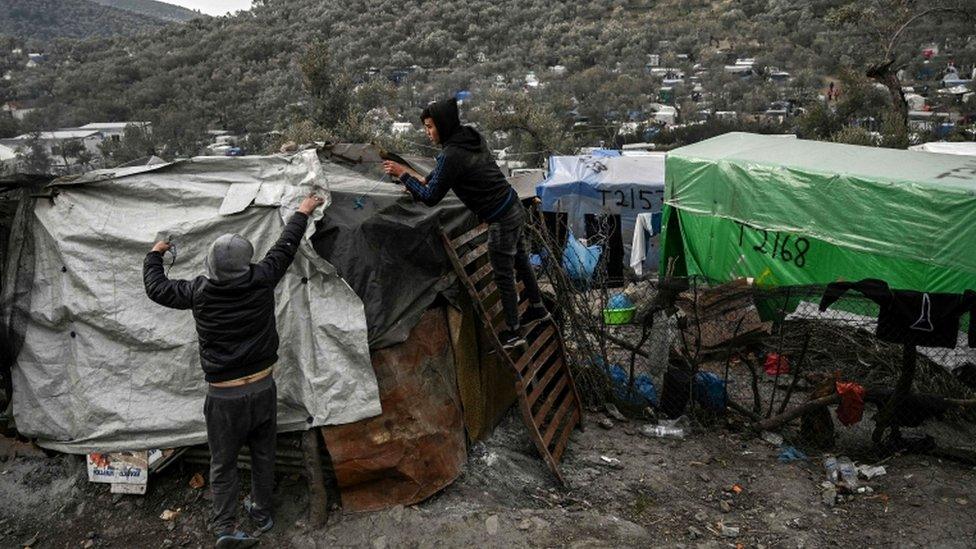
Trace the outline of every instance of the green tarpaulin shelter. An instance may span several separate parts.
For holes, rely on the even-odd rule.
[[[865,147],[741,133],[731,133],[674,150],[667,156],[663,235],[662,273],[669,260],[676,262],[676,274],[699,275],[718,282],[750,276],[761,286],[824,284],[838,280],[883,279],[893,288],[948,292],[976,289],[976,158]]]

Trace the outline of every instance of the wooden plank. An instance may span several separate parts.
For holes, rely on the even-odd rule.
[[[494,284],[490,284],[481,290],[477,292],[477,299],[483,302],[488,302],[492,295],[498,292],[497,288]]]
[[[567,398],[560,404],[543,436],[543,442],[548,450],[548,448],[563,418],[570,410],[574,404],[574,400],[571,398]]]
[[[559,462],[567,446],[572,432],[581,416],[579,408],[575,408],[569,418],[560,436],[559,436],[552,452],[553,461]]]
[[[557,351],[559,345],[555,342],[552,342],[548,347],[533,360],[530,366],[527,370],[525,377],[530,381],[538,375]]]
[[[523,417],[523,422],[529,431],[529,435],[546,464],[556,477],[560,484],[565,485],[565,480],[561,473],[557,462],[552,458],[551,454],[546,446],[543,442],[538,426],[533,422],[530,409],[524,397],[524,393],[521,393],[518,399],[519,407]]]
[[[466,244],[477,237],[487,233],[488,225],[483,223],[464,233],[458,237],[450,241],[450,246],[455,249],[457,249]]]
[[[522,372],[538,352],[544,345],[550,341],[555,332],[555,331],[551,325],[547,330],[543,332],[540,336],[533,341],[525,353],[516,361],[515,366],[518,371]]]
[[[460,259],[460,264],[464,267],[466,267],[475,261],[479,258],[485,255],[487,251],[487,243],[486,243],[476,247],[476,248],[470,251],[466,254]]]
[[[528,395],[527,399],[531,407],[534,403],[540,397],[544,389],[552,379],[562,368],[565,364],[561,356],[557,358],[557,359],[538,383],[533,389],[531,394]]]
[[[533,416],[533,420],[537,425],[541,425],[544,422],[546,415],[564,391],[568,383],[568,377],[562,375],[559,380],[559,381]]]
[[[476,287],[480,284],[486,281],[492,281],[494,276],[488,277],[494,273],[493,272],[490,262],[488,262],[470,276],[471,281]]]

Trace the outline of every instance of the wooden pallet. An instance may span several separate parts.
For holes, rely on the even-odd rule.
[[[506,326],[502,306],[487,253],[487,225],[482,224],[452,239],[445,232],[441,232],[446,251],[462,284],[470,295],[476,311],[491,335],[490,340],[497,354],[515,373],[517,397],[522,416],[531,438],[543,459],[561,484],[566,484],[558,466],[574,427],[583,428],[582,402],[566,359],[566,350],[558,327],[551,321],[536,324],[526,336],[527,346],[521,350],[505,351],[497,335]],[[526,310],[528,303],[524,298],[519,304],[520,314]],[[520,281],[518,288],[521,296],[523,285]]]

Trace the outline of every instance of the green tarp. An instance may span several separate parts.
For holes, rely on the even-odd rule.
[[[740,133],[731,133],[673,151],[667,156],[662,271],[669,261],[677,261],[677,274],[700,275],[719,282],[747,276],[766,286],[823,284],[839,280],[884,279],[894,288],[952,292],[976,288],[976,158],[855,146]]]

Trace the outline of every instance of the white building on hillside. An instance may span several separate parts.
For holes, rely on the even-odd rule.
[[[143,121],[124,121],[121,122],[90,123],[79,127],[78,130],[95,131],[99,132],[107,139],[112,139],[119,140],[124,134],[125,128],[131,125],[141,128],[148,133],[151,132],[151,122]]]

